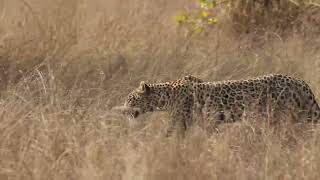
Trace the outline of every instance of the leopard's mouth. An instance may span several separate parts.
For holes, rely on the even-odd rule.
[[[118,107],[114,107],[113,110],[115,110],[115,111],[127,116],[134,117],[132,118],[137,118],[141,113],[140,114],[140,109],[138,108],[134,108],[126,106],[116,106]]]

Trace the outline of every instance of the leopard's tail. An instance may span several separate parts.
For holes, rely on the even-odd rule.
[[[320,123],[320,107],[316,100],[314,100],[311,111],[312,111],[312,121],[314,121]]]

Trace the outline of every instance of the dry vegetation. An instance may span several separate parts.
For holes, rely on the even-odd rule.
[[[212,30],[204,35],[190,39],[184,38],[172,17],[181,10],[192,10],[195,6],[194,2],[183,0],[106,0],[0,0],[0,75],[1,87],[0,110],[0,179],[130,179],[315,179],[320,179],[320,129],[298,124],[283,124],[279,127],[271,127],[260,118],[249,116],[241,123],[222,125],[219,133],[210,134],[196,125],[182,141],[172,137],[166,138],[164,133],[169,123],[166,113],[148,114],[142,117],[134,125],[129,125],[125,117],[110,111],[113,106],[122,104],[127,93],[137,86],[140,81],[158,82],[175,79],[187,74],[193,74],[207,80],[237,79],[274,72],[290,74],[305,79],[311,86],[319,100],[320,94],[320,14],[316,4],[301,8],[271,3],[267,8],[260,4],[252,5],[252,1],[242,1],[241,5],[233,4],[232,11],[217,10],[219,22]]]

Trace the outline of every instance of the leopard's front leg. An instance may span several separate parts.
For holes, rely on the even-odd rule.
[[[187,103],[185,103],[185,104],[180,107],[182,108],[176,109],[170,112],[171,117],[172,121],[172,124],[168,131],[170,134],[174,131],[176,131],[179,136],[185,136],[185,132],[192,126],[193,119],[192,121],[192,107]]]

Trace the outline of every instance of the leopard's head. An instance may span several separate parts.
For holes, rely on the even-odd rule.
[[[158,108],[158,102],[155,98],[155,96],[152,92],[152,88],[149,85],[142,81],[137,89],[134,90],[128,95],[124,105],[126,107],[130,110],[128,114],[129,114],[134,118],[138,117],[138,116],[147,112],[151,112]]]

